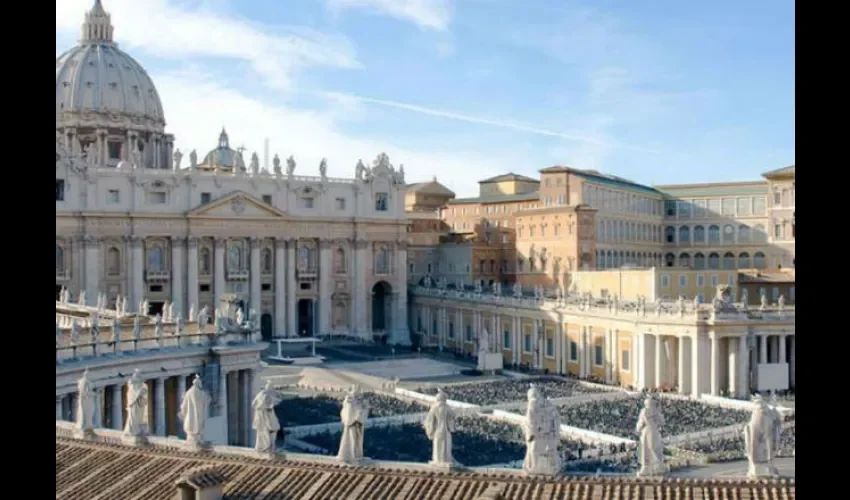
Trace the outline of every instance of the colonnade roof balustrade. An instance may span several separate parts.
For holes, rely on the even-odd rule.
[[[521,296],[515,296],[512,290],[498,295],[488,288],[479,291],[475,289],[439,288],[419,286],[411,286],[411,294],[415,296],[442,299],[457,307],[457,299],[479,304],[491,306],[495,305],[550,312],[558,312],[576,314],[589,314],[619,318],[637,317],[642,318],[662,317],[666,320],[684,320],[690,323],[696,322],[711,323],[723,322],[758,321],[783,322],[795,323],[795,310],[793,306],[782,306],[776,305],[751,308],[742,303],[727,303],[717,306],[713,304],[696,304],[690,300],[665,300],[638,302],[595,297],[579,294],[568,294],[559,298],[555,290],[544,290],[540,294],[523,290]]]

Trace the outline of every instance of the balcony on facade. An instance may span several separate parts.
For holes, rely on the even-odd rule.
[[[166,270],[145,270],[145,281],[149,283],[157,283],[168,282],[170,279],[170,271]]]
[[[247,269],[239,269],[229,268],[226,272],[227,279],[231,281],[245,281],[249,280],[250,275],[250,271]]]

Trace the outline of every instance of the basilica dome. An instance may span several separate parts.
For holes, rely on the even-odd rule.
[[[119,49],[113,38],[113,27],[108,13],[104,10],[100,0],[96,0],[91,10],[85,14],[81,39],[76,46],[65,52],[56,59],[56,101],[57,127],[117,127],[148,132],[164,132],[165,122],[162,103],[154,84],[144,68],[128,54]]]
[[[245,166],[244,161],[240,152],[230,148],[228,135],[223,128],[219,138],[218,147],[208,152],[199,166],[200,169],[221,170],[229,171],[232,170],[238,170],[245,171]]]

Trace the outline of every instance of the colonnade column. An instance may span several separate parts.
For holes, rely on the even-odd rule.
[[[185,240],[178,238],[171,238],[172,261],[171,266],[171,281],[172,303],[174,307],[174,314],[186,318],[187,312],[184,308],[183,271]]]
[[[113,385],[111,388],[112,403],[111,404],[111,421],[113,429],[121,430],[123,427],[123,408],[122,385]]]
[[[710,391],[713,396],[718,396],[720,392],[720,382],[721,362],[719,348],[720,350],[719,344],[720,340],[713,331],[710,335],[710,377],[711,375]]]
[[[737,338],[737,373],[735,391],[735,397],[745,397],[749,394],[750,362],[750,353],[746,334]]]
[[[226,239],[222,238],[215,238],[214,243],[214,293],[213,306],[214,310],[218,310],[220,307],[220,301],[222,296],[225,292],[225,261]]]
[[[319,294],[318,313],[315,319],[318,327],[318,334],[328,334],[331,330],[331,305],[332,283],[332,262],[331,245],[330,241],[322,239],[319,243],[319,263],[318,276]]]
[[[520,364],[521,360],[521,326],[519,318],[513,315],[512,320],[512,335],[513,339],[512,346],[512,359],[515,364]]]
[[[287,335],[297,337],[296,296],[295,292],[297,283],[295,256],[297,243],[297,239],[289,239],[286,243],[286,286],[287,290],[286,297],[286,313]]]
[[[56,396],[56,420],[59,421],[63,420],[63,396]]]
[[[131,236],[129,240],[131,257],[131,278],[130,282],[131,290],[131,308],[137,308],[144,299],[145,295],[144,270],[144,262],[143,243],[141,238],[137,236]],[[137,311],[141,314],[146,315],[148,311]]]
[[[643,389],[643,379],[642,372],[643,368],[642,349],[642,344],[641,340],[642,334],[638,333],[632,333],[632,365],[633,381],[632,385],[637,389]]]
[[[396,306],[394,315],[396,319],[395,338],[394,342],[403,345],[408,346],[411,344],[407,318],[407,241],[397,241],[395,255],[396,261],[394,266],[396,275],[395,285],[396,289]]]
[[[100,287],[100,271],[101,263],[99,257],[99,238],[90,235],[84,237],[83,242],[85,265],[85,289],[88,302],[94,304]]]
[[[684,336],[680,336],[677,338],[678,346],[678,364],[677,362],[678,370],[678,392],[681,394],[688,394],[690,391],[690,386],[688,378],[687,364],[687,344],[688,338]]]
[[[198,259],[198,238],[191,236],[187,240],[187,263],[188,277],[187,282],[189,309],[195,308],[195,314],[202,308],[199,302]],[[186,318],[190,321],[195,321],[197,318]]]
[[[789,360],[789,383],[791,388],[795,387],[796,358],[796,334],[791,335],[790,343]]]
[[[220,371],[218,392],[217,397],[218,415],[225,418],[226,423],[224,431],[224,444],[231,444],[229,440],[230,433],[230,429],[233,424],[230,418],[228,404],[228,373],[223,367]]]
[[[654,387],[662,387],[666,381],[664,379],[664,353],[662,349],[664,340],[662,335],[659,334],[654,336],[655,347],[654,358]]]
[[[787,337],[784,333],[778,336],[779,342],[779,363],[786,363],[787,358],[786,351],[786,341]]]
[[[501,330],[501,316],[498,314],[493,314],[493,331],[494,343],[498,345],[492,347],[495,351],[503,355],[504,347],[504,336]]]
[[[728,345],[728,384],[727,389],[731,395],[737,396],[738,392],[738,384],[740,364],[738,359],[741,354],[739,351],[739,344],[736,338],[730,337],[727,339]]]
[[[261,282],[262,280],[260,266],[260,246],[261,240],[258,238],[250,238],[250,276],[249,281],[250,285],[249,306],[249,311],[253,310],[256,315],[261,314]]]
[[[562,352],[563,338],[562,323],[559,319],[556,325],[555,332],[554,343],[555,365],[555,371],[559,374],[563,373],[563,362],[562,364],[563,357]]]
[[[692,356],[691,358],[692,376],[691,382],[692,386],[692,396],[697,398],[700,397],[705,388],[705,378],[704,374],[706,362],[706,349],[707,337],[700,337],[699,333],[695,333],[692,342]]]
[[[767,347],[769,336],[765,335],[758,335],[759,342],[759,346],[758,363],[760,364],[764,364],[768,362],[767,355]]]
[[[240,409],[239,416],[240,441],[243,446],[251,446],[252,439],[251,438],[251,404],[253,392],[253,370],[239,370],[240,397],[241,399],[239,407]]]
[[[579,377],[586,377],[588,373],[586,350],[587,351],[587,326],[580,326],[580,333],[579,364]]]
[[[274,329],[274,336],[279,337],[283,337],[287,336],[286,318],[286,300],[287,299],[285,266],[286,256],[285,241],[281,239],[276,239],[274,245],[274,289],[275,293],[274,316],[275,320]]]
[[[186,389],[186,375],[182,374],[176,375],[176,399],[179,410],[179,408],[185,395]],[[178,436],[183,436],[182,420],[178,418],[177,421],[177,432]]]
[[[105,393],[105,387],[93,388],[94,410],[94,414],[92,420],[92,424],[94,428],[103,428],[104,397]]]
[[[161,436],[166,436],[165,399],[165,378],[159,377],[154,380],[154,401],[155,423],[155,434]]]

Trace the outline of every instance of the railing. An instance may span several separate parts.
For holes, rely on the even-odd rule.
[[[255,174],[249,170],[239,173],[238,177],[247,177],[257,179],[266,179],[285,180],[308,183],[324,183],[347,184],[354,184],[357,179],[349,178],[343,178],[299,175],[289,175],[284,172],[278,174],[274,172],[261,169],[258,173]],[[177,171],[169,169],[135,168],[132,171],[134,175],[143,175],[153,177],[160,177],[164,178],[193,176],[210,177],[234,177],[233,173],[214,170],[211,171],[205,170],[183,168]],[[94,169],[98,174],[119,172],[114,167],[102,166],[94,166],[88,165],[89,169]]]

